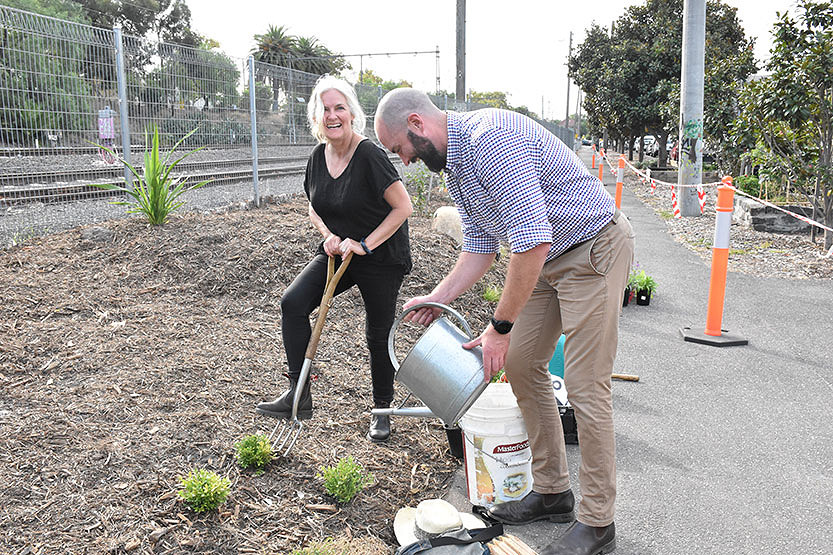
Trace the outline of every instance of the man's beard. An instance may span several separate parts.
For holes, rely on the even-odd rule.
[[[435,173],[439,173],[445,168],[447,159],[445,155],[440,153],[429,139],[419,136],[408,130],[407,134],[408,138],[412,145],[418,158],[424,162],[428,169]]]

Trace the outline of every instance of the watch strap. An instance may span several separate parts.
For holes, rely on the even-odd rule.
[[[491,319],[491,323],[494,329],[500,334],[506,334],[510,332],[513,326],[513,322],[508,321],[504,320],[498,320],[493,317]]]

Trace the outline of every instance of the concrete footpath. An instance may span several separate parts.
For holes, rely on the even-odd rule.
[[[710,269],[697,255],[671,238],[662,219],[625,189],[621,206],[637,233],[635,261],[659,282],[649,306],[629,305],[622,310],[616,372],[640,375],[639,382],[613,381],[617,449],[618,491],[616,510],[617,555],[674,554],[828,554],[833,553],[833,283],[829,280],[792,280],[756,277],[729,271],[722,328],[749,341],[748,346],[712,347],[683,341],[680,327],[704,328]],[[538,551],[564,533],[568,524],[536,523],[505,528]],[[460,510],[471,511],[461,467],[446,498]],[[567,445],[573,491],[580,496],[578,482],[579,446]],[[605,167],[605,185],[613,195],[616,177]],[[581,147],[579,154],[590,168],[590,147]]]

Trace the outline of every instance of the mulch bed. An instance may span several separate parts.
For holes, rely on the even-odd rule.
[[[233,444],[249,433],[270,433],[275,421],[255,414],[253,406],[285,389],[279,303],[282,292],[308,260],[319,239],[308,221],[305,200],[297,197],[259,210],[176,214],[167,225],[152,228],[136,217],[35,239],[0,253],[0,498],[0,553],[285,553],[335,537],[344,552],[362,554],[390,553],[396,545],[391,524],[397,509],[443,493],[460,462],[450,454],[444,430],[437,419],[395,418],[392,439],[385,445],[372,444],[365,438],[372,402],[361,298],[355,289],[334,299],[315,360],[314,412],[289,456],[272,462],[261,474],[237,466]],[[732,270],[791,278],[833,277],[833,263],[805,239],[732,228],[733,244],[751,245],[732,255]],[[431,230],[429,217],[415,215],[410,221],[414,268],[401,289],[400,301],[428,292],[454,264],[457,254],[452,239]],[[231,495],[220,510],[196,515],[177,498],[180,477],[201,466],[231,479]],[[373,484],[348,504],[339,504],[325,493],[317,472],[350,454],[376,477]],[[505,257],[472,289],[453,303],[476,331],[484,328],[494,307],[481,298],[487,286],[502,286]],[[671,235],[706,256],[712,217],[669,221]],[[627,180],[642,200],[658,210],[665,208],[642,185]],[[403,324],[400,342],[405,349],[422,332]],[[437,189],[426,214],[451,200]],[[396,402],[406,397],[400,386]]]
[[[351,553],[390,553],[396,545],[391,524],[397,509],[442,494],[460,461],[451,456],[440,420],[396,417],[391,442],[378,446],[365,439],[372,403],[362,301],[355,289],[334,299],[315,360],[314,412],[289,456],[271,462],[262,474],[240,468],[234,457],[234,443],[248,433],[270,433],[276,421],[256,414],[253,406],[285,389],[279,303],[282,292],[314,252],[318,239],[307,218],[305,199],[296,198],[260,210],[205,214],[184,212],[162,227],[150,227],[137,217],[55,234],[0,252],[0,478],[0,551],[7,553],[285,553],[333,537]],[[400,301],[429,291],[457,260],[453,240],[430,229],[431,218],[416,216],[410,220],[414,268],[401,289]],[[231,479],[231,496],[217,512],[195,514],[178,498],[179,478],[201,466]],[[318,471],[351,454],[376,480],[348,504],[339,504],[325,492]],[[470,291],[453,304],[476,330],[483,329],[493,309],[480,295],[488,285],[501,285],[506,262],[502,260]],[[403,325],[402,344],[417,340],[420,331]],[[428,211],[450,200],[436,193]],[[396,402],[403,400],[406,392],[399,386]]]

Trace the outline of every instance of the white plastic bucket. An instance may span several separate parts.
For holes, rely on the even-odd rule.
[[[520,499],[532,490],[531,455],[527,433],[522,415],[508,383],[494,383],[489,385],[459,421],[463,434],[465,468],[468,498],[472,504],[487,507],[501,503]]]

